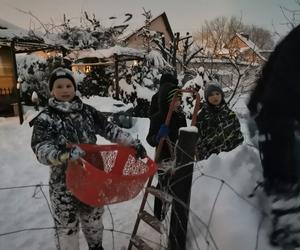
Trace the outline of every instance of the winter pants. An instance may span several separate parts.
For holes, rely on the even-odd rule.
[[[97,208],[91,207],[82,203],[69,192],[64,184],[56,184],[54,185],[50,185],[49,189],[52,208],[56,229],[56,244],[58,250],[79,250],[79,222],[87,242],[90,249],[99,249],[102,245],[103,230],[102,217],[105,208]]]

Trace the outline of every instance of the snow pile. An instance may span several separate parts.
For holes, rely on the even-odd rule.
[[[266,226],[269,221],[265,219],[260,227],[264,202],[263,192],[259,188],[253,198],[247,197],[252,193],[257,181],[261,179],[261,167],[257,150],[247,142],[230,152],[211,156],[208,160],[196,163],[194,169],[188,241],[187,249],[191,250],[196,249],[249,250],[259,249],[268,250],[274,249],[268,245]],[[1,217],[0,244],[2,249],[16,249],[24,250],[41,249],[50,250],[54,249],[53,221],[45,197],[48,201],[48,186],[34,186],[41,183],[47,184],[49,171],[48,167],[38,163],[30,147],[32,128],[29,127],[27,118],[21,127],[18,123],[18,118],[0,118],[0,169],[1,173],[0,178],[1,187],[0,198],[1,204],[0,209]],[[142,191],[135,199],[106,207],[106,211],[104,215],[104,225],[106,230],[104,234],[104,249],[120,249],[127,247],[143,194]],[[138,137],[145,146],[150,157],[154,157],[154,149],[147,144],[145,138],[149,128],[149,118],[134,118],[134,126],[128,130],[134,137]],[[103,112],[114,108],[112,99],[106,98],[91,98],[85,101]],[[139,234],[159,244],[157,233],[144,224],[140,225]],[[80,235],[81,250],[87,250],[88,248],[82,235]],[[153,210],[153,198],[149,197],[147,207]],[[246,134],[245,121],[241,119],[244,136]],[[102,138],[98,136],[98,143],[109,143]],[[32,117],[34,112],[30,111],[26,117]],[[205,238],[211,243],[208,248]]]

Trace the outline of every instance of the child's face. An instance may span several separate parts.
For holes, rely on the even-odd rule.
[[[216,91],[212,91],[210,95],[208,97],[208,102],[213,105],[216,106],[220,105],[220,104],[222,100],[222,96],[220,92]]]
[[[74,98],[75,94],[75,89],[73,84],[71,80],[67,78],[60,78],[56,80],[55,79],[51,93],[57,100],[67,102],[71,101]]]

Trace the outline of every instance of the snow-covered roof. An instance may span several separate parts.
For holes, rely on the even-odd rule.
[[[260,53],[260,49],[254,42],[249,39],[248,39],[241,34],[240,33],[236,33],[236,36],[248,46],[240,49],[241,53],[245,52],[249,48],[253,50],[262,60],[266,61],[266,58],[261,55]]]
[[[19,27],[4,20],[0,18],[0,39],[11,39],[17,37],[21,37],[28,36],[28,31],[25,30]]]
[[[29,30],[26,30],[8,22],[2,19],[0,19],[0,39],[7,40],[17,39],[22,40],[27,40],[31,42],[38,41],[42,41],[42,38],[33,36],[32,35]]]
[[[132,16],[132,18],[127,22],[128,26],[121,36],[120,37],[121,40],[125,40],[127,39],[141,30],[145,27],[145,17],[141,18],[137,16]],[[171,37],[173,37],[173,33],[169,22],[167,16],[165,12],[158,14],[157,16],[152,19],[151,18],[150,24],[160,17],[162,17],[165,22],[167,30],[169,31]]]
[[[232,64],[232,61],[227,58],[214,58],[208,57],[202,56],[204,57],[197,57],[192,59],[191,62],[192,63],[201,63],[206,64],[204,63],[212,64],[210,63],[219,64]],[[237,61],[234,62],[238,65],[242,65],[247,66],[249,65],[249,62],[239,60]],[[259,64],[255,62],[251,62],[251,65],[254,66],[258,66]]]
[[[73,51],[65,57],[68,59],[72,61],[74,61],[86,58],[95,58],[102,59],[111,58],[115,55],[122,56],[122,55],[127,56],[129,56],[141,58],[145,57],[147,51],[143,50],[125,47],[117,46],[115,46],[107,49],[100,49],[96,50],[92,49],[80,50]]]
[[[54,47],[50,45],[45,43],[43,38],[30,30],[26,30],[6,21],[0,18],[0,45],[9,46],[11,46],[11,42],[13,41],[15,42],[14,46],[17,53],[30,52],[40,50],[49,49]]]

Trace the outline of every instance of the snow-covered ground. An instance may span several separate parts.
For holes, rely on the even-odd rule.
[[[245,143],[230,152],[211,156],[208,160],[195,164],[192,190],[188,249],[253,250],[259,249],[264,250],[275,249],[268,245],[267,231],[268,217],[263,220],[264,198],[262,191],[258,189],[253,198],[248,197],[256,185],[256,181],[261,180],[261,168],[257,149],[250,145],[245,127],[245,119],[241,118],[242,129],[246,138]],[[53,221],[48,205],[48,189],[47,185],[49,168],[38,163],[30,147],[30,142],[32,130],[27,123],[34,113],[28,110],[24,124],[20,127],[18,117],[8,118],[0,118],[0,250],[50,250],[55,249],[53,232]],[[141,192],[135,199],[106,207],[104,218],[105,231],[104,236],[104,249],[126,249],[137,214],[143,193]],[[153,157],[155,151],[147,144],[145,139],[149,126],[149,120],[145,118],[134,118],[134,126],[129,130],[134,136],[138,135],[142,142],[147,148],[149,156]],[[158,234],[146,225],[141,224],[139,234],[159,244],[160,240]],[[110,102],[107,98],[104,102],[99,98],[94,98],[87,101],[98,109],[107,111]],[[236,107],[239,117],[246,117],[246,110],[242,103]],[[84,239],[81,234],[81,250],[88,250]],[[153,199],[149,197],[147,209],[153,208]],[[98,143],[108,143],[99,137]]]

